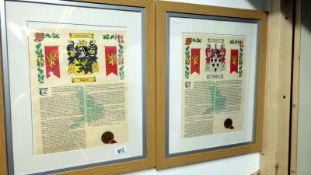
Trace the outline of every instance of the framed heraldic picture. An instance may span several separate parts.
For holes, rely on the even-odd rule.
[[[264,12],[178,3],[166,2],[158,2],[157,7],[157,69],[157,115],[158,119],[157,126],[158,155],[157,168],[164,168],[204,161],[253,152],[261,151],[263,114],[264,110],[265,50],[267,19],[267,14]]]
[[[155,85],[155,61],[154,57],[155,51],[155,6],[152,0],[139,1],[131,0],[97,0],[71,1],[31,1],[1,1],[1,34],[3,69],[4,105],[6,128],[6,135],[8,174],[52,174],[56,173],[71,174],[117,174],[155,166],[155,121],[154,117]]]

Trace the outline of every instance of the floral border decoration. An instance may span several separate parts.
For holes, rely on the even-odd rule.
[[[108,34],[104,35],[102,35],[102,39],[105,40],[116,40],[118,43],[118,60],[119,70],[120,80],[123,80],[125,76],[124,67],[124,40],[123,35],[117,34],[112,35]]]
[[[188,79],[189,79],[190,75],[190,44],[193,43],[201,43],[202,41],[202,39],[198,38],[186,38],[185,40],[185,44],[187,47],[185,49],[185,57],[186,55],[185,62],[185,78]]]
[[[58,39],[60,38],[60,34],[54,33],[35,33],[35,37],[34,41],[36,42],[35,49],[36,60],[37,64],[37,68],[38,80],[39,84],[43,84],[45,80],[44,71],[44,57],[43,53],[42,44],[41,42],[46,38],[54,39]]]
[[[241,40],[230,40],[230,44],[236,44],[240,46],[239,53],[239,69],[238,74],[239,72],[239,77],[242,77],[243,73],[243,63],[244,47],[244,42]]]

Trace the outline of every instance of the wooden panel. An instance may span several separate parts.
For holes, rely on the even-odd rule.
[[[292,14],[293,0],[271,0],[267,3],[270,13],[268,21],[268,38],[266,80],[266,100],[263,135],[263,147],[261,159],[261,174],[268,175],[283,175],[288,174],[289,143],[290,121],[290,110],[291,84],[292,42],[293,24],[292,26],[293,16]]]
[[[293,72],[292,93],[292,113],[291,122],[291,147],[290,154],[291,152],[290,161],[290,174],[292,175],[296,175],[297,173],[297,152],[298,130],[298,126],[299,94],[299,86],[300,60],[301,38],[301,0],[296,0],[295,3],[295,20],[294,35],[293,66]]]
[[[156,89],[157,93],[157,150],[157,168],[165,168],[184,165],[194,163],[237,155],[253,152],[260,151],[262,144],[262,137],[263,117],[265,86],[265,68],[266,64],[265,60],[266,52],[266,42],[267,14],[261,11],[245,10],[208,6],[183,3],[165,2],[157,2],[157,14],[156,18],[157,26],[157,34],[156,32],[157,39],[156,43],[157,57]],[[260,43],[259,56],[259,68],[258,81],[256,121],[256,143],[247,145],[205,152],[184,155],[173,157],[166,157],[166,109],[166,84],[166,43],[166,12],[173,12],[189,14],[196,14],[207,15],[224,16],[253,19],[258,19],[261,21],[260,30],[260,34],[261,38],[259,42]]]
[[[153,0],[146,0],[142,1],[138,0],[82,0],[79,2],[86,2],[101,3],[116,5],[123,5],[128,6],[141,7],[145,8],[145,24],[146,58],[146,69],[145,73],[146,77],[146,111],[147,119],[146,132],[147,142],[146,140],[147,148],[147,154],[145,159],[137,160],[128,162],[118,163],[102,166],[83,169],[74,170],[65,172],[59,174],[69,175],[73,174],[78,175],[92,174],[97,175],[101,175],[103,174],[108,175],[117,174],[149,168],[155,167],[156,161],[156,154],[155,149],[156,145],[155,134],[155,122],[156,124],[155,115],[155,41],[155,4]],[[1,89],[0,96],[1,97],[0,120],[0,174],[3,175],[8,173],[7,169],[6,152],[5,147],[6,143],[5,136],[5,125],[4,123],[5,117],[3,113],[3,93],[3,81],[1,81],[0,88]],[[1,76],[2,74],[2,61],[1,63]]]
[[[268,16],[267,15],[267,14],[261,11],[253,10],[239,9],[224,7],[209,6],[205,5],[200,5],[185,3],[180,3],[164,1],[158,1],[157,4],[157,12],[164,11],[169,11],[182,13],[191,14],[213,15],[220,16],[227,16],[240,18],[257,19],[263,19]],[[159,16],[157,16],[157,19],[159,19]],[[157,15],[159,15],[158,12]]]

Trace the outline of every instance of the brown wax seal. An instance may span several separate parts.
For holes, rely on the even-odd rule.
[[[228,129],[234,129],[233,124],[233,120],[231,118],[227,118],[224,122],[224,127]]]
[[[107,131],[103,133],[101,137],[102,142],[106,144],[110,144],[117,143],[114,139],[114,135],[111,131]]]

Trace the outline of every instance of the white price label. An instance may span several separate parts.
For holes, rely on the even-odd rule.
[[[127,153],[127,147],[126,146],[123,146],[115,148],[115,153],[116,155],[123,154]]]

